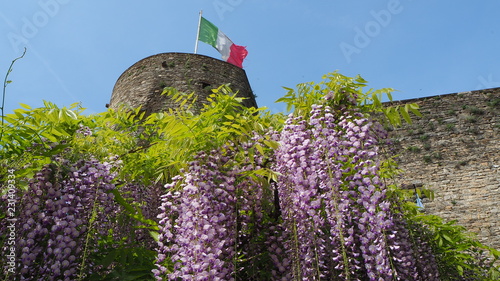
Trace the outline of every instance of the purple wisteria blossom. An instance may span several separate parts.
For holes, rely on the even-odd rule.
[[[113,211],[113,197],[107,191],[115,187],[110,183],[113,176],[110,171],[110,167],[95,161],[83,161],[73,164],[66,160],[61,160],[60,166],[53,164],[44,167],[29,183],[29,191],[20,199],[22,212],[19,216],[19,251],[20,261],[18,270],[21,280],[75,280],[80,273],[80,269],[85,268],[85,274],[89,273],[89,267],[85,267],[85,262],[90,263],[83,258],[89,244],[87,240],[89,231],[98,233],[98,230],[103,230],[107,220],[105,216]],[[100,227],[96,228],[92,226],[92,222],[99,222]],[[94,233],[91,238],[96,238]]]
[[[160,210],[158,254],[154,274],[158,280],[375,280],[438,280],[436,266],[428,266],[415,260],[424,257],[432,259],[430,248],[416,249],[402,215],[393,213],[385,185],[379,175],[380,165],[377,140],[385,134],[381,127],[357,111],[341,107],[333,108],[323,105],[314,105],[307,117],[290,115],[279,137],[279,147],[270,161],[277,174],[277,181],[267,185],[250,173],[266,166],[263,156],[256,152],[255,143],[230,144],[220,149],[199,153],[183,173],[166,186],[168,192],[163,195]],[[267,275],[248,273],[263,270]],[[258,142],[258,136],[253,141]]]
[[[280,173],[278,188],[283,218],[285,249],[292,261],[288,269],[293,275],[293,280],[393,280],[394,271],[391,267],[389,254],[384,233],[393,225],[389,215],[390,205],[386,198],[384,185],[377,174],[379,169],[377,139],[374,129],[376,125],[359,113],[354,111],[336,112],[328,106],[317,105],[312,108],[309,119],[305,120],[302,116],[290,116],[281,134],[280,147],[276,154],[275,170]]]
[[[435,281],[440,280],[436,261],[428,242],[421,239],[422,232],[419,227],[415,226],[410,227],[400,212],[393,215],[393,227],[387,233],[387,238],[393,262],[396,272],[396,280]],[[413,237],[409,230],[412,229],[419,235]]]
[[[246,237],[249,233],[249,219],[259,219],[262,213],[258,204],[252,202],[252,198],[262,198],[262,189],[245,186],[237,182],[242,169],[231,165],[232,159],[228,156],[233,156],[231,152],[212,151],[208,153],[200,153],[189,166],[189,170],[181,177],[174,178],[173,182],[166,187],[169,192],[162,196],[162,202],[159,226],[160,230],[157,265],[157,269],[153,270],[159,281],[164,277],[173,280],[179,278],[183,280],[234,280],[237,275],[237,256]],[[173,264],[172,268],[167,268],[165,264]]]

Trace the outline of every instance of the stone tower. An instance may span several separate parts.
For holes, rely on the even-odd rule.
[[[241,97],[246,98],[243,103],[246,107],[257,107],[255,98],[244,70],[232,64],[216,59],[202,55],[185,53],[161,53],[143,59],[128,68],[119,78],[114,87],[109,107],[115,109],[122,105],[137,107],[141,105],[147,114],[157,112],[176,107],[175,103],[166,95],[160,95],[165,87],[172,87],[182,92],[189,93],[194,92],[198,96],[196,108],[201,108],[200,102],[205,102],[208,95],[212,94],[211,90],[225,84],[230,84],[231,89]]]

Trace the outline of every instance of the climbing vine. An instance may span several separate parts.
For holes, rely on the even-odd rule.
[[[413,194],[398,188],[392,181],[397,172],[395,161],[385,156],[379,147],[385,140],[384,126],[411,122],[410,114],[419,115],[418,106],[386,107],[380,102],[385,98],[391,98],[389,89],[363,91],[367,83],[361,77],[349,78],[337,73],[330,73],[320,83],[304,83],[292,88],[278,101],[287,103],[290,115],[272,114],[264,108],[245,108],[238,97],[226,86],[215,89],[197,115],[191,110],[196,101],[194,95],[167,89],[163,92],[181,105],[166,112],[147,115],[139,108],[112,110],[87,116],[79,104],[61,108],[49,102],[40,108],[23,107],[5,115],[0,143],[0,208],[6,210],[11,199],[20,203],[11,216],[16,217],[15,265],[2,258],[0,262],[1,278],[7,280],[13,276],[29,280],[218,280],[495,280],[500,272],[494,265],[500,254],[466,235],[462,228],[422,213],[411,199]],[[0,211],[0,242],[5,250],[11,246],[7,235],[10,217]],[[12,173],[15,177],[15,195],[8,193]]]

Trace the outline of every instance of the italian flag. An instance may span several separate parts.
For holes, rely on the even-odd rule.
[[[242,64],[248,52],[244,46],[240,46],[235,44],[223,33],[213,24],[201,16],[199,31],[199,35],[198,40],[206,43],[211,45],[221,53],[223,60],[239,67],[242,68]]]

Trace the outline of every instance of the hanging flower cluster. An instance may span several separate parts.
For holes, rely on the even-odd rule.
[[[251,176],[244,173],[260,168],[264,158],[253,148],[253,140],[236,149],[234,143],[217,150],[198,154],[190,164],[188,171],[181,176],[175,177],[172,183],[166,186],[168,191],[162,198],[161,212],[159,225],[160,229],[157,266],[154,272],[158,280],[165,278],[176,280],[241,280],[239,274],[248,276],[250,270],[245,270],[245,265],[255,271],[259,270],[259,263],[263,264],[262,252],[266,246],[266,239],[262,240],[264,213],[262,201],[272,202],[272,193],[264,187],[264,181],[256,175]],[[242,151],[240,155],[246,160],[247,165],[235,165],[236,150]],[[241,255],[252,262],[246,263],[240,259]],[[264,266],[270,266],[268,261]]]
[[[251,142],[240,145],[246,158],[236,162],[237,155],[234,143],[221,149],[198,154],[185,173],[166,186],[168,192],[162,196],[157,267],[154,272],[158,280],[165,278],[172,280],[260,280],[247,272],[250,267],[268,272],[266,278],[276,280],[437,280],[436,266],[427,266],[414,260],[420,257],[433,258],[430,249],[416,250],[402,217],[395,216],[390,209],[391,204],[386,195],[386,189],[379,175],[378,141],[385,133],[378,124],[372,122],[361,113],[344,106],[333,108],[323,105],[315,105],[307,118],[290,116],[279,136],[279,147],[275,152],[271,166],[279,176],[273,185],[277,192],[274,197],[272,189],[263,185],[253,177],[243,176],[246,172],[265,167],[263,156],[252,150],[255,144]],[[255,266],[260,251],[260,263],[267,261],[267,266]],[[241,263],[240,256],[248,257],[252,262]]]
[[[421,238],[425,235],[420,228],[415,226],[410,227],[400,212],[393,214],[393,227],[387,233],[387,238],[390,249],[393,264],[395,268],[397,280],[433,281],[440,281],[436,260],[432,252],[429,242]],[[411,235],[410,229],[419,234],[417,235]]]
[[[73,164],[66,160],[62,160],[61,166],[52,165],[44,167],[29,183],[29,191],[20,199],[22,212],[18,218],[20,231],[19,235],[20,263],[19,272],[23,280],[75,280],[85,263],[84,256],[85,247],[89,246],[87,239],[89,231],[96,232],[100,230],[105,233],[108,220],[105,215],[115,212],[113,198],[107,191],[115,187],[110,183],[113,176],[109,170],[110,166],[94,161],[83,161]],[[91,224],[98,221],[98,227],[91,230],[95,225]]]
[[[296,117],[290,116],[281,134],[280,147],[276,155],[275,170],[281,174],[277,183],[283,216],[284,254],[282,260],[278,260],[277,266],[292,272],[294,280],[420,280],[414,262],[415,257],[410,239],[401,228],[395,228],[385,187],[378,175],[380,167],[378,160],[377,140],[383,132],[378,125],[373,123],[358,112],[341,107],[335,110],[328,106],[314,105],[307,121],[301,116]]]
[[[283,222],[286,238],[285,249],[288,257],[292,259],[288,264],[295,280],[390,280],[393,274],[383,232],[393,225],[388,215],[389,204],[385,199],[385,191],[382,183],[377,174],[379,167],[377,160],[376,138],[373,133],[373,124],[360,113],[352,112],[338,116],[334,115],[331,108],[327,106],[315,105],[312,110],[309,120],[304,120],[302,116],[289,118],[282,132],[280,141],[281,146],[277,153],[275,167],[281,176],[278,181],[278,188],[283,216]]]

